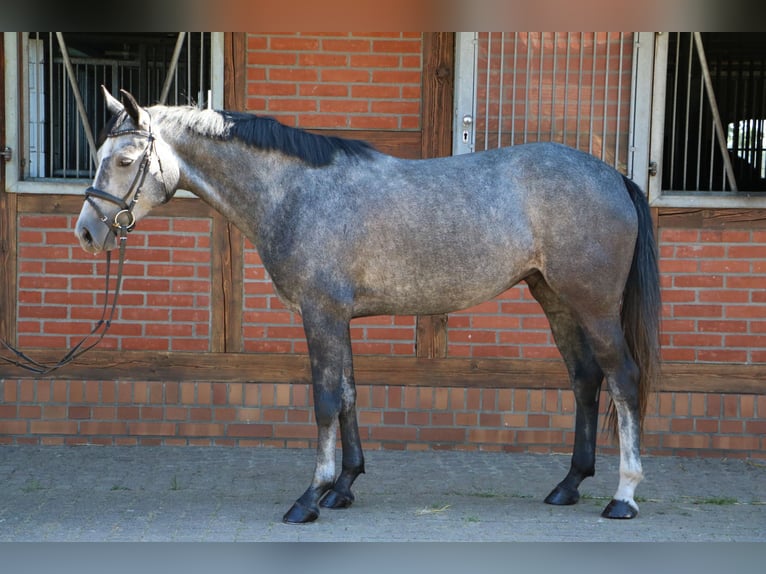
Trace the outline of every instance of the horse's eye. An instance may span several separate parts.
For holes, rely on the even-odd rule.
[[[126,167],[131,165],[134,161],[132,158],[124,157],[119,159],[119,165],[123,167]]]

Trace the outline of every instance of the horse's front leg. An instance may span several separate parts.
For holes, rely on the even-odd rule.
[[[356,478],[364,472],[364,459],[359,432],[355,406],[356,402],[356,393],[349,345],[349,360],[344,364],[341,382],[341,410],[339,415],[342,449],[342,469],[331,490],[321,501],[321,507],[337,509],[350,507],[354,500],[354,496],[351,491],[351,487]]]
[[[348,506],[353,500],[350,490],[351,483],[363,469],[363,463],[354,407],[354,396],[350,337],[348,320],[335,318],[332,314],[304,308],[302,315],[310,354],[315,414],[318,430],[318,440],[315,470],[310,486],[283,517],[286,523],[303,523],[315,521],[319,515],[319,503],[323,496],[335,486],[334,503],[326,506],[341,507]],[[335,448],[339,422],[341,426],[343,450],[343,471],[336,484],[335,477]]]

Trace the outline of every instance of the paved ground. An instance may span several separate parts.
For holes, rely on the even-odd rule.
[[[720,460],[644,457],[645,480],[639,488],[640,517],[631,521],[611,521],[600,518],[600,512],[617,485],[617,457],[599,456],[597,476],[583,483],[581,503],[572,507],[551,507],[540,502],[567,470],[568,456],[446,452],[367,452],[367,474],[357,479],[355,506],[343,511],[324,510],[316,523],[300,526],[282,524],[281,516],[308,484],[313,465],[313,451],[245,448],[139,447],[0,447],[0,541],[766,541],[766,461]]]

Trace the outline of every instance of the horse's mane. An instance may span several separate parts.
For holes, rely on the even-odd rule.
[[[367,157],[375,149],[365,141],[316,134],[282,124],[273,118],[238,112],[205,110],[188,107],[165,108],[163,116],[172,119],[184,129],[203,136],[221,140],[239,140],[248,145],[261,149],[279,151],[289,156],[298,158],[312,166],[319,167],[330,164],[337,153],[342,153],[351,157]]]

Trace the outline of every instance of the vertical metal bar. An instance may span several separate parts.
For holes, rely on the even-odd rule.
[[[540,48],[539,63],[538,88],[537,128],[536,142],[541,140],[542,121],[543,115],[543,96],[542,98],[543,89],[544,39],[543,32],[540,32],[539,41]]]
[[[693,45],[693,42],[690,41],[689,47],[688,60],[687,82],[686,97],[684,136],[683,172],[683,181],[682,190],[686,191],[686,177],[688,166],[689,120],[690,108],[691,80],[692,76]]]
[[[529,88],[531,65],[531,58],[532,50],[531,52],[530,32],[526,32],[527,46],[527,55],[526,68],[525,89],[524,124],[523,142],[527,144],[528,138],[528,128],[529,106]]]
[[[757,151],[759,146],[758,131],[759,114],[758,113],[758,96],[757,92],[758,84],[756,77],[755,62],[755,58],[752,58],[750,65],[750,76],[752,87],[751,110],[751,150],[749,163],[753,166],[752,173],[757,173],[758,153]]]
[[[492,32],[487,32],[487,53],[486,74],[485,91],[486,89],[485,98],[485,114],[484,137],[484,150],[488,149],[489,122],[490,120],[490,86],[491,64],[491,50]]]
[[[169,91],[174,78],[175,73],[186,34],[185,32],[179,32],[169,66],[161,92],[159,102],[162,106],[166,104]]]
[[[715,121],[717,135],[720,149],[723,156],[724,164],[732,191],[737,192],[737,187],[733,170],[726,143],[726,135],[723,129],[715,96],[713,92],[712,81],[709,71],[700,32],[694,32],[694,42],[697,48],[708,98]]]
[[[44,109],[44,99],[42,90],[42,86],[44,82],[44,68],[43,64],[44,52],[44,45],[40,41],[39,31],[36,36],[36,66],[35,68],[37,95],[35,104],[36,108],[36,118],[37,122],[35,127],[36,135],[36,145],[37,155],[36,168],[39,174],[41,170],[41,159],[45,157],[44,150],[44,139],[45,123],[43,119]]]
[[[576,147],[580,149],[580,135],[581,131],[580,127],[582,108],[582,76],[584,60],[584,32],[580,32],[580,55],[579,59],[578,82],[577,112],[576,137]]]
[[[697,157],[695,190],[700,191],[701,156],[702,136],[704,93],[704,84],[700,81],[699,98],[698,103],[699,111],[697,125],[698,123],[697,136]]]
[[[593,152],[593,134],[594,112],[596,85],[597,44],[597,33],[593,31],[593,46],[591,72],[591,87],[589,113],[589,139],[588,152],[592,154]]]
[[[619,34],[619,55],[618,76],[617,99],[617,103],[615,132],[615,154],[614,167],[618,169],[620,157],[620,142],[621,136],[620,131],[622,99],[622,83],[625,35],[621,31]]]
[[[553,36],[553,62],[551,84],[551,116],[550,123],[551,121],[550,136],[550,141],[554,141],[555,135],[556,111],[555,107],[556,95],[556,88],[557,62],[558,50],[557,48],[558,32],[552,32]]]
[[[512,98],[511,111],[511,145],[515,145],[515,136],[516,114],[516,93],[518,49],[518,32],[513,32],[514,38],[513,72]]]
[[[710,156],[709,161],[710,169],[708,185],[708,190],[711,191],[713,190],[714,166],[715,166],[714,162],[715,156],[714,154],[715,150],[715,140],[711,136],[710,141]],[[715,128],[714,125],[714,121],[711,117],[710,128],[710,133],[712,134]]]
[[[568,126],[568,111],[570,67],[571,41],[571,32],[567,32],[566,39],[566,52],[565,83],[564,102],[563,125],[563,134],[562,139],[564,144],[568,144],[567,140]]]
[[[733,89],[733,117],[738,118],[742,117],[740,102],[740,93],[741,83],[738,77],[729,82]],[[733,151],[738,154],[740,152],[743,140],[743,125],[741,121],[735,121],[733,124]],[[726,178],[725,165],[722,174],[721,190],[726,190]]]
[[[92,162],[96,164],[96,146],[90,125],[80,94],[75,78],[68,52],[61,32],[56,32],[57,38],[75,99],[88,140],[90,148],[90,154]]]
[[[503,107],[504,67],[505,36],[505,32],[501,32],[500,60],[499,81],[499,94],[498,113],[497,146],[499,149],[502,145]]]
[[[609,68],[610,58],[610,45],[611,43],[610,32],[606,32],[606,45],[604,91],[604,95],[602,135],[602,145],[601,158],[604,162],[606,158],[607,134],[607,128],[609,116],[608,113],[609,91],[609,76],[610,72]]]
[[[670,169],[669,187],[673,186],[674,177],[676,144],[677,127],[677,113],[678,109],[677,105],[680,55],[681,48],[680,44],[681,38],[681,32],[676,33],[675,68],[674,76],[672,116]]]
[[[54,116],[54,105],[53,98],[49,96],[49,116],[48,120],[49,128],[49,135],[47,159],[47,169],[39,175],[52,176],[53,172],[54,158],[54,130],[55,128],[53,120]],[[49,73],[49,82],[46,88],[51,96],[53,92],[54,53],[52,33],[48,33],[48,41],[49,63],[48,67]]]
[[[101,85],[105,83],[105,66],[100,64],[100,68],[94,64],[94,78],[97,80],[93,82],[93,88],[90,95],[91,99],[94,103],[97,102],[97,86]],[[104,115],[105,111],[103,105],[101,110],[96,110],[97,118],[100,112],[101,118],[100,125],[104,126]],[[88,178],[93,178],[93,169],[90,163],[88,165]],[[99,69],[101,72],[101,78],[97,78]]]
[[[79,177],[80,146],[80,129],[74,129],[74,136],[75,144],[74,155],[75,155],[73,164],[75,177]],[[76,74],[74,78],[80,78],[82,66],[78,63],[74,69]],[[79,90],[79,84],[77,88],[80,100],[82,101],[82,95]],[[68,176],[66,171],[64,177]],[[85,105],[83,101],[83,110]]]
[[[202,108],[206,107],[204,85],[204,32],[200,32],[200,45],[199,49],[200,57],[200,62],[199,66],[200,70],[199,81],[199,88],[198,107]]]
[[[186,62],[187,66],[187,71],[186,75],[187,79],[187,91],[186,95],[188,104],[191,104],[191,64],[192,60],[191,53],[191,41],[187,43],[187,58]]]

